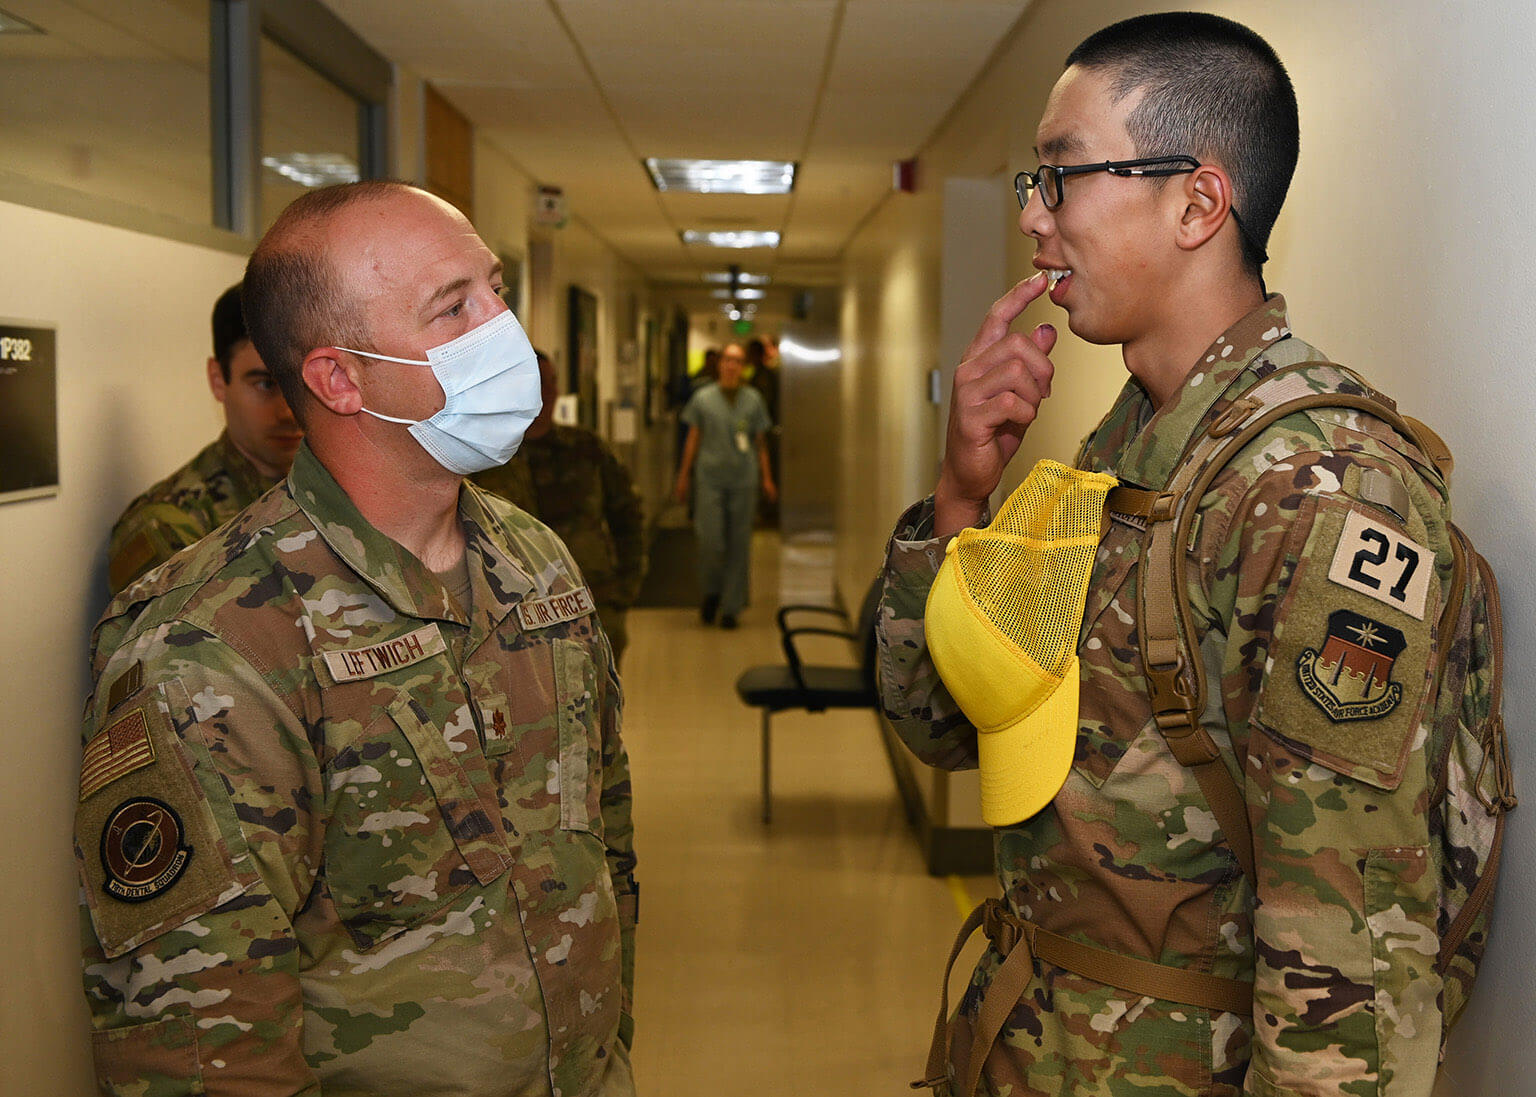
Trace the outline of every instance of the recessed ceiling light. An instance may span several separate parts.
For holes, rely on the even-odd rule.
[[[684,230],[681,234],[683,242],[688,245],[701,244],[710,246],[731,248],[778,247],[780,242],[780,233],[776,231],[712,231]]]
[[[263,158],[263,165],[285,177],[307,187],[317,187],[339,183],[356,182],[361,178],[357,164],[343,155],[332,153],[290,153],[282,156],[268,156]]]
[[[759,300],[765,296],[765,291],[759,288],[739,288],[733,293],[728,289],[716,289],[711,292],[715,298],[728,300],[733,298],[741,300]]]
[[[771,276],[763,274],[737,273],[734,280],[737,285],[767,285],[771,283]],[[731,272],[725,271],[718,272],[707,272],[702,275],[704,281],[716,284],[730,284],[733,280]]]
[[[643,163],[658,191],[734,194],[787,194],[793,189],[796,170],[795,162],[759,160],[719,160],[646,158]]]
[[[4,10],[0,10],[0,33],[15,34],[42,34],[46,33],[43,29]]]

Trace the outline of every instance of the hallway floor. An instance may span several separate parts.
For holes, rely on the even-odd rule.
[[[749,665],[782,661],[773,616],[779,601],[825,601],[830,587],[830,546],[782,546],[777,535],[760,532],[754,538],[752,602],[734,633],[701,625],[695,609],[632,610],[623,674],[626,696],[625,735],[632,765],[641,893],[634,1063],[640,1097],[901,1094],[921,1072],[938,1000],[938,979],[961,917],[962,890],[975,900],[990,892],[990,879],[947,880],[926,875],[916,840],[904,818],[872,713],[779,714],[774,721],[774,821],[765,827],[759,817],[758,714],[737,700],[733,681]],[[809,652],[812,660],[850,662],[850,645],[834,639]]]

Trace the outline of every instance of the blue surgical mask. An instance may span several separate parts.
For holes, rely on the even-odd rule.
[[[515,315],[508,310],[454,340],[428,350],[426,361],[406,359],[341,347],[335,348],[370,359],[431,367],[446,397],[444,407],[425,420],[402,419],[361,408],[364,412],[380,420],[408,425],[409,432],[442,467],[464,476],[504,464],[518,449],[528,426],[541,409],[540,375],[535,354]]]

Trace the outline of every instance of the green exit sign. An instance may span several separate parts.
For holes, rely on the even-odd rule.
[[[741,319],[733,322],[732,327],[734,332],[739,335],[747,335],[751,334],[754,328],[754,322],[750,320]]]

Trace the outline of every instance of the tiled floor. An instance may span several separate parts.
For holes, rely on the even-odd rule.
[[[638,951],[636,1073],[641,1097],[782,1097],[827,1094],[901,1094],[921,1070],[937,1004],[938,976],[961,917],[952,885],[925,874],[915,839],[904,822],[872,713],[784,714],[775,718],[774,821],[765,828],[758,814],[758,716],[735,698],[733,680],[748,665],[781,660],[772,617],[780,596],[781,555],[793,571],[783,592],[795,601],[819,601],[816,568],[830,569],[825,546],[795,546],[783,553],[776,536],[759,532],[754,543],[753,602],[734,633],[702,626],[694,610],[650,609],[633,612],[623,674],[627,696],[625,734],[632,761],[642,906]],[[811,656],[824,661],[851,659],[847,645],[835,640]],[[988,881],[970,880],[963,884],[978,899]]]

